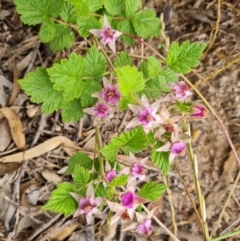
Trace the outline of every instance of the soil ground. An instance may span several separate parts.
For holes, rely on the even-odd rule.
[[[104,222],[98,221],[94,227],[86,227],[83,219],[64,218],[63,216],[41,211],[39,207],[48,200],[50,193],[58,183],[69,180],[69,176],[63,174],[73,150],[69,148],[75,143],[85,151],[92,152],[94,144],[92,122],[87,119],[76,124],[72,123],[62,124],[59,111],[48,117],[40,112],[39,107],[31,103],[16,84],[16,80],[25,77],[29,71],[34,71],[37,66],[50,66],[60,55],[51,53],[46,45],[40,43],[37,36],[39,26],[29,27],[22,24],[11,0],[0,0],[0,99],[2,107],[8,106],[18,114],[24,127],[27,149],[36,146],[36,152],[32,158],[22,164],[13,161],[8,164],[0,163],[0,240],[34,240],[38,241],[47,240],[100,240],[99,228]],[[226,127],[230,137],[237,150],[240,140],[240,29],[240,1],[236,0],[217,1],[197,0],[170,1],[152,0],[144,0],[142,6],[156,9],[158,16],[164,12],[165,32],[171,41],[181,42],[185,40],[207,42],[207,52],[201,60],[201,64],[195,71],[187,76],[209,102]],[[208,228],[215,236],[240,228],[240,185],[239,181],[235,183],[239,170],[228,143],[215,117],[211,113],[206,120],[191,123],[192,132],[194,139],[194,150],[197,155],[199,166],[198,172],[202,191],[206,199]],[[170,191],[157,204],[160,208],[158,218],[169,228],[173,230],[170,202],[174,208],[179,240],[203,241],[194,213],[189,199],[174,167],[167,179]],[[0,115],[0,159],[18,152],[13,140],[6,120]],[[198,208],[198,203],[190,164],[188,160],[183,158],[176,161],[176,165],[180,172]],[[107,140],[116,134],[124,120],[124,116],[119,116],[112,127],[104,130],[103,137]],[[146,238],[118,231],[122,228],[117,226],[117,231],[112,240],[146,240]],[[170,240],[161,228],[155,225],[153,234],[148,240]],[[156,50],[162,42],[161,38],[148,41]],[[141,52],[139,46],[135,46],[131,51],[136,54]],[[229,241],[240,240],[240,235],[225,240]],[[201,102],[198,96],[194,94],[193,99]],[[76,50],[78,44],[74,44],[71,50]],[[48,146],[41,144],[49,139]],[[158,179],[163,180],[162,176],[158,174]],[[152,54],[147,49],[146,53]]]

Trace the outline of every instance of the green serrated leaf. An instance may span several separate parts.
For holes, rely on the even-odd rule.
[[[149,140],[150,142],[149,136],[145,133],[141,127],[138,127],[128,132],[124,133],[123,133],[118,137],[113,138],[109,144],[105,146],[101,149],[101,153],[103,154],[106,159],[112,162],[115,161],[119,150],[120,148],[125,154],[129,155],[131,151],[134,154],[138,152],[146,149],[150,143]]]
[[[161,66],[161,62],[154,57],[153,56],[149,56],[151,57],[148,57],[147,68],[148,69],[148,73],[149,77],[154,79],[158,74],[160,72]]]
[[[91,16],[79,16],[77,20],[78,31],[80,35],[80,36],[84,37],[88,37],[90,34],[89,30],[92,29],[99,29],[101,28],[101,24],[100,23],[95,17]]]
[[[106,186],[105,188],[101,182],[100,184],[96,186],[95,193],[95,197],[106,197],[107,195],[107,191]]]
[[[127,184],[129,175],[123,175],[119,176],[116,176],[109,184],[110,186],[119,187],[125,186]]]
[[[70,194],[70,192],[75,192],[76,190],[74,186],[69,183],[65,182],[66,183],[62,183],[58,184],[57,189],[53,191],[50,198],[46,204],[41,208],[44,210],[48,210],[54,212],[61,213],[59,214],[64,214],[65,216],[69,216],[74,213],[78,206],[78,204],[75,200]]]
[[[88,2],[89,10],[91,13],[94,12],[95,12],[102,8],[103,4],[104,4],[104,0],[85,0]]]
[[[124,8],[124,1],[122,0],[105,0],[104,2],[104,6],[110,15],[114,16],[119,15],[121,14]]]
[[[30,98],[31,101],[38,104],[43,102],[42,109],[43,113],[52,113],[59,108],[62,101],[62,94],[59,92],[53,89],[53,85],[50,80],[48,75],[45,69],[38,67],[40,68],[37,68],[35,73],[29,73],[27,77],[18,81],[21,87]]]
[[[50,43],[49,48],[50,46],[51,51],[55,52],[63,50],[64,48],[69,49],[74,41],[74,36],[70,28],[66,26],[64,26],[60,24],[56,24],[55,27],[55,31],[56,29],[55,35],[53,39]]]
[[[62,10],[64,1],[62,0],[49,0],[50,4],[49,9],[49,13],[52,17],[57,18]]]
[[[73,180],[76,187],[76,188],[80,188],[86,185],[87,184],[90,177],[90,174],[88,170],[81,166],[77,165],[74,166],[73,174],[72,177],[73,175]]]
[[[158,76],[159,76],[160,83],[162,79],[163,80],[167,83],[174,83],[178,81],[178,77],[174,71],[169,68],[167,68],[165,69],[160,71]]]
[[[35,0],[30,0],[32,1],[26,0],[14,0],[14,4],[16,5],[16,9],[19,14],[21,15],[20,18],[23,23],[30,25],[35,25],[43,22],[49,18],[49,14],[50,2],[49,0],[41,0],[43,1]]]
[[[35,25],[46,21],[47,23],[50,19],[50,16],[56,18],[59,14],[62,8],[63,1],[61,0],[40,0],[42,1],[36,0],[30,0],[32,1],[26,0],[14,0],[14,4],[16,5],[16,9],[17,11],[21,16],[20,18],[23,23],[30,25]]]
[[[139,72],[140,70],[143,74],[144,78],[148,78],[148,67],[147,69],[148,66],[147,61],[143,61],[140,65],[139,68]]]
[[[150,181],[152,182],[145,183],[141,189],[140,190],[138,194],[142,197],[148,200],[153,201],[157,201],[165,191],[167,188],[167,186],[163,184],[160,184],[156,182],[154,182]]]
[[[82,108],[80,99],[75,99],[66,102],[61,105],[62,113],[62,121],[65,122],[76,122],[81,118],[84,116],[83,107]]]
[[[163,91],[160,84],[159,78],[158,77],[154,79],[149,79],[145,84],[145,89],[144,87],[143,91],[139,92],[138,95],[141,98],[142,95],[145,95],[148,99],[149,100],[154,99],[152,98],[157,99],[159,99],[161,95],[162,90]]]
[[[139,72],[135,67],[127,66],[123,66],[125,67],[118,68],[116,69],[118,80],[119,89],[120,93],[124,96],[128,96],[131,93],[135,93],[140,91],[143,90],[143,89],[145,85],[145,80],[144,80],[142,72]]]
[[[92,168],[93,162],[91,158],[87,155],[85,153],[81,153],[79,152],[71,156],[71,157],[69,161],[67,170],[66,171],[67,174],[73,174],[73,172],[76,164],[77,165],[82,166],[84,168],[88,170],[91,170]]]
[[[152,10],[142,10],[134,14],[132,21],[134,27],[137,34],[144,39],[148,38],[149,37],[156,37],[160,35],[160,19],[156,17],[156,13]]]
[[[133,66],[132,60],[131,59],[127,53],[123,52],[121,52],[118,56],[114,62],[115,69],[116,68],[122,67],[127,65],[132,66]]]
[[[119,23],[119,31],[120,31],[127,34],[135,36],[136,34],[135,30],[131,21],[127,19],[124,20]],[[126,36],[127,35],[122,34],[121,37],[121,38],[124,42],[125,43],[130,46],[132,46],[135,42],[135,38]]]
[[[169,158],[170,152],[160,152],[154,151],[159,148],[164,144],[162,142],[158,142],[154,147],[151,153],[151,158],[153,163],[154,163],[166,176],[168,173],[171,169],[171,165],[169,161]]]
[[[128,105],[129,104],[135,104],[136,102],[136,101],[132,95],[128,95],[130,96],[122,96],[120,100],[120,109],[121,111],[125,110],[129,108]]]
[[[88,51],[86,56],[85,59],[86,63],[85,76],[93,79],[100,82],[101,81],[102,81],[103,76],[107,67],[106,64],[106,60],[102,53],[99,52],[96,47],[91,47]]]
[[[74,5],[75,7],[75,9],[78,15],[81,16],[89,16],[90,12],[87,0],[65,0],[68,2]]]
[[[125,0],[125,7],[126,15],[127,17],[132,16],[133,16],[133,15],[137,10],[141,2],[141,0]]]
[[[68,61],[67,59],[63,59],[60,63],[55,63],[52,67],[47,70],[50,77],[50,79],[54,84],[54,89],[58,90],[59,91],[63,91],[63,96],[66,101],[73,100],[74,98],[78,98],[81,96],[83,89],[83,80],[82,80],[85,70],[85,60],[77,54],[74,53],[70,55]]]
[[[64,2],[62,9],[60,13],[60,16],[63,21],[69,23],[76,23],[77,19],[77,16],[74,5],[71,4],[67,2]]]
[[[95,104],[97,102],[97,98],[92,97],[92,94],[99,92],[102,88],[102,86],[97,82],[93,80],[86,80],[84,83],[84,90],[81,96],[81,103],[83,108],[89,107],[91,105]]]
[[[54,22],[50,23],[52,24],[46,23],[41,26],[41,27],[38,35],[40,40],[42,41],[40,42],[47,43],[52,41],[55,35],[56,31]]]
[[[197,67],[199,64],[199,58],[201,57],[204,50],[206,46],[206,44],[202,43],[190,43],[190,41],[185,41],[179,46],[178,42],[173,42],[170,47],[169,51],[167,55],[166,62],[167,66],[173,70],[179,73],[185,74],[190,72],[192,67]]]

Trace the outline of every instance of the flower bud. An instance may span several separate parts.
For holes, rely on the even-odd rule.
[[[208,113],[208,111],[204,105],[198,103],[194,103],[191,108],[190,114],[193,119],[198,120],[202,119],[206,117]]]

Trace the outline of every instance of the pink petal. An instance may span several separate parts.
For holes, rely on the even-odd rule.
[[[73,217],[74,218],[75,218],[81,215],[79,208],[76,208],[78,209],[74,212]]]
[[[128,104],[128,106],[132,111],[134,114],[138,114],[141,109],[142,111],[142,107],[141,107],[137,105]]]
[[[82,197],[79,195],[75,193],[71,192],[70,191],[70,195],[79,203],[79,202]]]
[[[141,99],[141,100],[143,107],[149,107],[149,103],[147,98],[144,94]]]
[[[150,107],[156,114],[157,111],[160,107],[160,105],[162,101],[162,99],[159,100],[150,105]]]
[[[160,112],[160,115],[165,119],[169,119],[169,113],[165,106],[163,104]]]
[[[110,27],[111,28],[110,24],[106,15],[104,15],[104,19],[103,28],[106,28]]]
[[[101,37],[101,30],[97,29],[92,29],[88,31],[94,35],[94,36]]]
[[[104,88],[107,88],[110,84],[109,80],[105,77],[103,77],[103,84]]]
[[[115,53],[116,51],[116,44],[114,40],[112,43],[108,43],[108,45],[113,52]]]
[[[107,172],[111,170],[111,166],[109,162],[107,160],[105,166],[105,171]]]
[[[127,125],[126,128],[132,128],[137,126],[140,125],[138,118],[139,117],[137,117],[133,118]]]
[[[94,111],[94,107],[89,107],[91,108],[87,108],[83,110],[84,112],[90,115],[95,115]]]
[[[122,209],[118,211],[111,219],[111,224],[116,223],[121,217],[121,216],[125,211],[125,209]]]
[[[94,198],[94,190],[91,182],[88,186],[86,193],[86,197],[89,198]]]
[[[127,226],[128,227],[120,231],[122,231],[135,230],[138,224],[136,223],[132,223],[131,225]]]
[[[145,220],[143,219],[147,219],[145,218],[147,217],[138,212],[136,212],[136,217],[139,224],[141,222]]]
[[[86,215],[86,218],[87,224],[91,224],[93,217],[92,215]]]
[[[167,143],[161,147],[155,150],[158,152],[165,152],[170,151],[171,143],[169,142]]]

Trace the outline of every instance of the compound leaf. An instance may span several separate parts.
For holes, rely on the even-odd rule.
[[[163,184],[160,184],[156,182],[151,181],[149,182],[144,184],[142,188],[140,190],[138,194],[142,197],[151,201],[157,201],[165,191],[167,188],[167,186]]]
[[[104,6],[110,15],[114,16],[119,15],[121,14],[124,8],[124,1],[122,0],[105,0],[104,2]]]
[[[55,35],[56,31],[55,25],[53,21],[52,23],[46,23],[41,26],[40,30],[38,36],[39,34],[39,39],[44,43],[48,43],[52,41]]]
[[[63,21],[69,23],[76,23],[77,19],[77,16],[74,5],[71,4],[67,2],[64,2],[62,9],[61,13],[60,11],[60,16]]]
[[[48,210],[54,212],[61,213],[59,214],[64,214],[65,216],[69,216],[74,213],[78,206],[78,204],[74,198],[70,195],[70,192],[76,192],[76,190],[74,186],[67,182],[62,183],[58,184],[57,189],[55,189],[52,193],[50,198],[46,204],[41,208],[44,210]]]
[[[21,87],[30,98],[31,101],[38,104],[43,102],[42,109],[43,113],[52,113],[59,108],[60,105],[62,101],[62,93],[57,91],[53,89],[53,85],[50,80],[48,75],[45,69],[38,67],[40,68],[37,68],[35,73],[29,73],[27,77],[18,81]]]
[[[106,69],[106,60],[102,53],[99,52],[96,47],[91,47],[88,51],[85,59],[86,63],[85,76],[88,77],[89,77],[97,81],[102,81],[103,75]]]
[[[81,118],[84,116],[83,108],[82,108],[81,104],[80,99],[76,99],[65,102],[61,107],[62,111],[62,118],[63,122],[76,122]]]
[[[125,0],[126,14],[127,17],[132,16],[137,10],[140,4],[141,0]]]
[[[55,35],[53,39],[50,43],[50,47],[51,51],[55,52],[63,50],[64,48],[69,49],[71,46],[74,40],[74,36],[70,28],[66,26],[64,26],[60,24],[56,24],[55,27],[56,31]]]
[[[78,31],[80,35],[80,36],[87,37],[90,35],[89,29],[99,29],[101,28],[101,24],[100,23],[95,17],[91,16],[79,16],[77,20]]]
[[[75,165],[73,172],[73,177],[74,183],[76,187],[76,188],[80,188],[85,186],[87,184],[90,177],[90,174],[88,170],[81,166],[77,165]]]
[[[143,76],[142,72],[140,72],[134,67],[128,66],[124,66],[120,68],[118,68],[116,69],[118,80],[119,89],[120,93],[124,96],[128,96],[131,93],[135,93],[140,91],[143,90],[143,89],[145,85]]]
[[[114,66],[117,68],[122,67],[127,65],[132,66],[133,66],[133,64],[131,58],[126,54],[128,53],[122,52],[121,52],[116,59],[114,63]]]
[[[190,43],[190,41],[185,41],[180,46],[178,42],[173,42],[171,46],[167,55],[166,62],[167,66],[176,72],[180,73],[185,74],[190,72],[192,67],[197,67],[199,64],[199,59],[202,55],[203,52],[206,45],[205,43]]]
[[[138,35],[144,39],[148,38],[149,37],[154,37],[159,36],[160,32],[160,22],[159,18],[156,17],[156,13],[154,11],[150,10],[142,10],[134,14],[132,21],[134,28]]]
[[[78,55],[74,53],[70,55],[68,61],[67,59],[63,59],[60,63],[55,63],[52,67],[47,70],[50,77],[50,79],[54,84],[54,89],[58,90],[59,91],[63,91],[63,96],[66,101],[72,100],[81,96],[83,89],[83,80],[82,80],[85,70],[85,62],[83,58]]]

